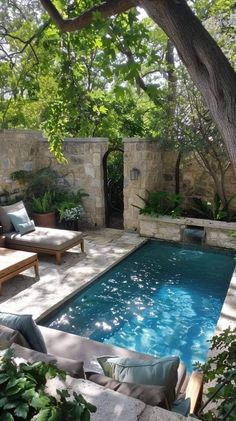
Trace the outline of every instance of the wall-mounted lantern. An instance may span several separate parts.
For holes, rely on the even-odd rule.
[[[130,180],[137,180],[139,178],[140,174],[140,170],[136,168],[132,168],[130,171]]]

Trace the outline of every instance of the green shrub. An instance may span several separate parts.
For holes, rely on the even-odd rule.
[[[205,364],[197,363],[196,362],[195,367],[202,370],[204,375],[204,383],[213,382],[213,386],[208,389],[207,395],[210,401],[214,403],[214,409],[207,410],[208,405],[206,401],[206,408],[199,413],[200,419],[207,421],[225,420],[230,421],[236,420],[236,328],[232,329],[228,328],[219,335],[212,337],[210,350],[214,351],[213,356],[209,358]]]
[[[148,195],[146,199],[138,195],[139,198],[144,201],[145,206],[142,208],[138,207],[140,206],[132,205],[140,209],[140,214],[155,216],[157,217],[161,215],[169,215],[173,217],[177,217],[182,214],[182,210],[181,206],[183,201],[183,197],[179,194],[170,194],[166,192],[162,191],[152,192],[147,191]]]
[[[214,197],[212,201],[207,201],[203,199],[197,198],[193,198],[193,204],[192,209],[199,214],[199,216],[209,219],[225,221],[231,221],[236,219],[236,214],[231,212],[229,207],[231,202],[234,197],[233,195],[224,205],[218,193],[215,193]]]
[[[48,379],[58,377],[65,380],[66,374],[64,371],[58,369],[55,365],[44,362],[28,363],[22,363],[17,367],[13,357],[13,351],[9,349],[2,354],[0,358],[0,417],[1,421],[18,421],[22,420],[31,421],[90,421],[90,412],[95,412],[96,408],[85,400],[81,395],[74,394],[72,400],[67,390],[57,390],[57,397],[51,396],[46,390],[46,383]]]
[[[88,194],[83,191],[83,189],[80,189],[76,192],[57,192],[55,195],[55,202],[56,210],[58,211],[59,215],[60,221],[65,220],[77,220],[81,218],[84,213],[83,202],[83,198],[89,196]]]

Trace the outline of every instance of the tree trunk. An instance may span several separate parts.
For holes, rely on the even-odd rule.
[[[172,41],[176,48],[192,79],[202,94],[215,122],[221,133],[227,148],[233,166],[236,173],[236,76],[233,69],[219,47],[206,30],[201,23],[188,6],[185,0],[141,0],[140,4],[154,21],[160,26]]]

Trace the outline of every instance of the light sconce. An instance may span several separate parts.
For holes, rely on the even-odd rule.
[[[136,168],[132,168],[130,171],[130,180],[136,180],[138,179],[140,174],[140,170]]]

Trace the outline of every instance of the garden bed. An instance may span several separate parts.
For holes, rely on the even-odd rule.
[[[139,215],[139,231],[141,236],[157,238],[169,241],[182,242],[183,240],[183,235],[185,228],[192,227],[200,227],[204,229],[204,242],[206,245],[225,248],[236,249],[236,222],[228,222],[204,219],[197,218],[181,217],[175,218],[168,216],[155,217],[144,215]]]

